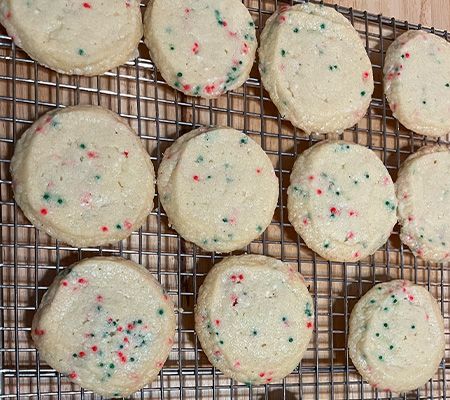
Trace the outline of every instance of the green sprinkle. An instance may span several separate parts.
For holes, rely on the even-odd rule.
[[[257,335],[257,331],[255,330],[253,330],[252,335],[255,336]]]
[[[63,205],[64,201],[62,198],[58,198],[57,203],[61,205],[62,203]]]
[[[114,363],[110,363],[109,366],[110,369],[114,369],[115,367]]]
[[[178,72],[177,75],[177,77],[182,77],[183,76],[182,72]]]
[[[298,33],[299,32],[299,28],[294,28],[293,31],[294,33]]]
[[[387,311],[390,309],[388,307],[383,307],[385,308],[382,310]]]
[[[388,328],[388,323],[385,322],[383,325],[385,328]]]
[[[395,347],[392,345],[390,345],[389,348],[391,350]]]
[[[249,24],[249,26],[253,27],[255,25],[253,21],[250,21]]]
[[[374,299],[373,299],[369,301],[371,302],[369,303],[373,304],[377,301]]]
[[[295,340],[291,337],[289,337],[288,341],[291,343]]]
[[[370,177],[370,176],[367,172],[365,175],[366,180],[367,179],[371,178]]]
[[[137,322],[137,324],[142,324],[142,320],[140,319],[138,319]]]
[[[175,83],[174,81],[174,86],[178,88],[181,86],[180,82],[176,81]]]
[[[285,57],[286,53],[287,52],[283,49],[282,48],[281,53],[282,57]]]
[[[202,155],[199,155],[196,160],[196,163],[200,163],[204,161],[204,159]]]
[[[378,357],[379,360],[383,360],[383,356],[381,355],[379,356]]]
[[[427,104],[427,103],[424,99],[422,102],[424,105]]]
[[[285,322],[287,321],[287,317],[282,317],[282,321]]]
[[[212,177],[213,176],[209,175],[207,176],[207,180],[211,179]]]
[[[221,220],[225,223],[229,222],[228,221],[228,218],[224,218]]]
[[[104,363],[99,363],[99,365],[98,363],[99,367],[104,367]]]
[[[48,193],[44,193],[43,198],[44,200],[48,201],[51,197],[52,196]]]
[[[82,56],[86,55],[85,50],[80,48],[79,50],[78,48],[78,53],[81,57]]]
[[[445,85],[446,87],[450,87],[450,83],[446,83]]]
[[[161,307],[158,311],[158,314],[162,316],[164,313],[164,311]]]
[[[397,298],[396,300],[395,298],[393,301],[394,304],[398,302]]]
[[[329,248],[330,244],[330,242],[329,241],[325,241],[323,245],[324,248]]]
[[[236,72],[237,71],[237,67],[233,66],[232,69],[232,71]]]
[[[134,357],[130,357],[130,361],[133,362],[135,361],[135,358]]]
[[[360,94],[361,96],[365,96],[366,95],[366,91],[361,91]]]
[[[72,356],[73,358],[77,358],[79,356],[75,353],[73,353]]]
[[[411,325],[411,329],[415,329],[416,328],[415,325]]]
[[[85,149],[86,147],[87,146],[83,143],[82,143],[78,146],[82,149]]]
[[[125,346],[121,344],[119,347],[121,349],[125,348],[123,347]]]
[[[380,336],[380,333],[376,333],[375,336],[378,337]]]
[[[116,224],[116,229],[121,230],[122,228],[121,224]]]
[[[322,30],[326,28],[326,24],[324,23],[323,22],[320,26],[320,30],[321,28]]]
[[[225,341],[221,340],[220,339],[219,344],[223,345],[225,343],[223,342]]]
[[[100,180],[101,178],[101,176],[100,175],[96,175],[95,178],[96,180]]]
[[[171,51],[174,51],[175,49],[175,47],[172,43],[169,47]]]
[[[247,144],[248,142],[248,137],[243,137],[245,138],[241,138],[240,141],[241,144]]]
[[[256,228],[256,231],[260,233],[261,233],[263,229],[262,226],[258,225]]]

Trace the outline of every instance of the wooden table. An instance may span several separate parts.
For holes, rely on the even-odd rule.
[[[335,0],[330,1],[346,7],[352,7],[356,9],[363,10],[373,13],[380,13],[388,17],[394,17],[403,20],[407,20],[411,23],[421,23],[421,25],[450,30],[450,0]]]

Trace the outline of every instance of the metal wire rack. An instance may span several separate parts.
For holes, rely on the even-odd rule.
[[[0,398],[41,399],[93,399],[99,397],[72,384],[41,360],[30,339],[31,319],[43,294],[58,271],[79,259],[95,255],[120,255],[141,263],[157,276],[179,308],[177,334],[174,347],[158,379],[133,397],[144,399],[349,399],[394,398],[390,393],[376,391],[363,381],[351,363],[346,348],[349,316],[352,306],[365,291],[377,282],[395,278],[409,279],[425,286],[440,302],[446,329],[446,356],[434,378],[420,390],[402,396],[403,399],[445,399],[449,396],[450,324],[450,272],[445,267],[428,264],[416,258],[400,243],[397,227],[387,244],[374,255],[361,262],[345,264],[325,261],[306,248],[287,221],[286,191],[290,171],[297,154],[315,143],[320,137],[306,136],[281,119],[263,88],[255,66],[250,78],[243,87],[214,101],[206,101],[184,96],[168,87],[150,60],[147,49],[141,43],[138,59],[96,78],[72,77],[57,74],[35,63],[4,34],[0,35],[0,231],[1,237],[0,274]],[[244,131],[259,142],[274,162],[280,182],[280,199],[272,224],[260,239],[249,245],[246,251],[274,256],[284,261],[295,263],[308,282],[315,301],[316,316],[314,337],[302,362],[282,383],[249,387],[226,378],[209,364],[200,347],[193,330],[193,308],[198,289],[211,266],[220,259],[221,255],[206,253],[184,241],[167,225],[167,218],[157,198],[155,208],[144,226],[130,238],[116,245],[102,248],[74,248],[58,242],[39,232],[25,218],[13,200],[9,170],[10,161],[17,138],[39,115],[50,109],[79,103],[100,104],[117,112],[129,121],[144,143],[157,167],[164,151],[179,135],[202,124],[225,124]],[[384,54],[393,39],[407,29],[425,29],[419,26],[368,13],[335,6],[359,31],[373,64],[375,83],[375,93],[366,117],[361,123],[344,133],[343,138],[368,146],[380,156],[394,178],[402,161],[418,147],[433,141],[408,132],[393,118],[384,99],[381,82]],[[282,3],[272,0],[244,0],[260,30],[268,16]],[[449,40],[447,32],[427,29]]]

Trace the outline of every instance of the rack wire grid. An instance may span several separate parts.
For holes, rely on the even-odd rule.
[[[287,220],[286,193],[291,168],[298,154],[322,138],[307,136],[282,119],[262,87],[256,66],[244,86],[216,100],[208,101],[184,96],[167,86],[151,61],[145,47],[141,42],[138,58],[99,77],[91,78],[60,75],[35,63],[4,34],[0,34],[0,212],[1,216],[0,349],[0,398],[41,399],[92,399],[100,397],[71,383],[41,360],[30,338],[31,320],[43,294],[59,270],[82,258],[98,255],[119,255],[141,263],[157,276],[178,307],[176,343],[157,380],[132,396],[141,399],[370,399],[400,398],[405,399],[446,399],[449,394],[450,317],[449,312],[450,288],[449,270],[442,265],[433,265],[417,259],[400,242],[397,226],[388,243],[374,255],[358,263],[341,263],[325,261],[309,250],[297,235]],[[315,330],[306,355],[296,370],[279,383],[249,387],[225,377],[208,363],[194,332],[193,309],[198,289],[210,267],[221,259],[222,255],[207,253],[180,238],[169,226],[158,197],[145,225],[128,239],[114,246],[99,248],[74,248],[59,242],[36,230],[25,218],[13,199],[9,167],[16,140],[37,117],[50,109],[79,103],[103,105],[124,117],[138,133],[157,167],[164,151],[180,135],[200,125],[216,124],[227,125],[243,131],[260,143],[274,163],[279,180],[279,203],[269,230],[245,249],[248,253],[265,254],[296,264],[309,285],[314,298]],[[432,380],[419,390],[397,397],[387,392],[379,392],[364,382],[350,361],[346,346],[350,311],[358,298],[377,282],[403,277],[425,286],[439,300],[446,327],[446,356]],[[394,178],[400,165],[408,155],[424,144],[437,142],[407,131],[392,117],[383,95],[382,76],[384,54],[392,40],[407,29],[426,29],[421,26],[355,10],[333,6],[351,21],[360,34],[373,64],[375,83],[374,96],[366,116],[359,124],[343,133],[341,137],[369,147],[379,155]],[[259,31],[270,14],[283,3],[270,0],[245,0]],[[447,31],[428,30],[448,40]]]

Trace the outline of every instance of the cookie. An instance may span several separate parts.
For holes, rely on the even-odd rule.
[[[365,114],[370,102],[374,87],[371,64],[359,35],[348,20],[332,8],[307,3],[290,7],[286,6],[282,7],[269,18],[261,36],[261,45],[259,51],[259,68],[263,84],[283,118],[289,120],[292,124],[308,133],[326,133],[341,132],[357,123]]]
[[[11,167],[15,199],[27,218],[37,227],[53,237],[73,246],[98,246],[116,242],[126,238],[143,224],[153,205],[155,175],[151,161],[139,138],[123,119],[114,113],[103,108],[94,106],[75,106],[45,114],[26,131],[16,145]]]
[[[277,204],[279,187],[271,161],[259,145],[248,136],[231,128],[220,127],[197,129],[179,138],[166,152],[158,170],[158,190],[161,202],[167,214],[171,226],[185,239],[208,251],[229,252],[242,248],[261,235],[270,223]]]
[[[393,114],[405,127],[417,133],[429,136],[442,136],[450,133],[450,120],[448,116],[450,105],[450,45],[446,40],[435,35],[421,31],[408,31],[396,39],[387,50],[384,67],[384,87],[386,96]]]
[[[197,304],[195,308],[195,329],[203,350],[214,367],[218,368],[226,376],[249,385],[267,383],[279,381],[292,372],[302,358],[311,339],[314,323],[314,312],[313,301],[302,276],[293,265],[285,264],[273,258],[257,255],[246,255],[227,258],[212,268],[200,289]]]
[[[444,324],[437,302],[429,292],[424,288],[405,280],[395,280],[377,285],[367,292],[358,302],[351,313],[348,344],[349,354],[356,368],[365,380],[378,389],[401,393],[416,389],[424,385],[435,373],[444,354],[445,345]]]
[[[450,258],[450,216],[447,211],[450,198],[450,147],[437,145],[423,147],[417,152],[408,157],[399,172],[396,187],[398,202],[398,215],[401,228],[400,238],[415,254],[428,261],[437,262],[448,262]]]
[[[307,246],[327,260],[338,261],[358,261],[372,254],[387,241],[397,220],[396,215],[397,202],[393,182],[386,168],[378,157],[369,149],[350,142],[329,140],[321,142],[307,150],[298,157],[291,173],[287,207],[290,221]]]
[[[124,63],[133,57],[142,36],[142,18],[140,10],[140,2],[136,0],[90,0],[85,2],[81,1],[27,0],[0,0],[0,21],[5,27],[15,43],[39,63],[61,73],[92,76],[101,74]]]
[[[44,296],[33,320],[32,329],[32,338],[41,356],[50,366],[68,377],[71,381],[106,397],[126,397],[143,387],[156,378],[170,352],[174,338],[176,322],[173,304],[161,286],[145,268],[138,264],[118,257],[96,257],[86,259],[63,270],[56,278]]]
[[[254,62],[257,44],[255,25],[249,12],[240,0],[150,0],[144,18],[144,37],[153,61],[167,83],[172,87],[190,96],[198,96],[209,99],[218,97],[226,92],[240,87],[247,79]]]

